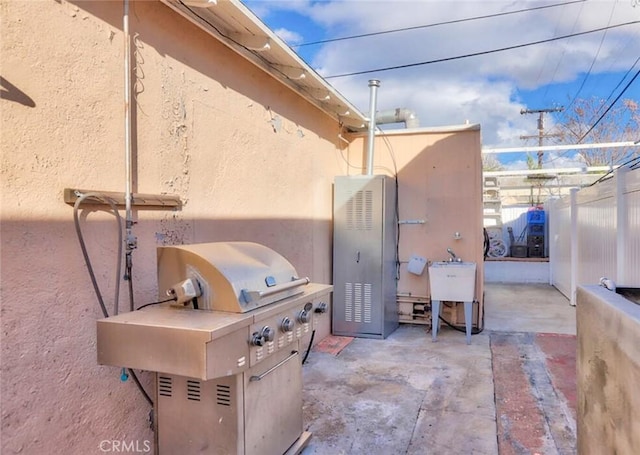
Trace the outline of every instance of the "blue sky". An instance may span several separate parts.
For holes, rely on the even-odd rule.
[[[537,115],[520,115],[521,109],[543,109],[558,106],[571,107],[570,102],[577,94],[579,98],[615,98],[640,68],[640,23],[506,51],[401,69],[342,77],[331,77],[336,75],[447,58],[524,44],[640,20],[640,4],[637,0],[527,1],[398,0],[392,1],[366,0],[319,1],[297,0],[245,0],[244,4],[296,51],[306,62],[365,114],[368,110],[369,96],[368,79],[379,79],[378,110],[405,108],[415,111],[422,127],[463,124],[467,121],[481,124],[484,146],[505,147],[526,145],[519,136],[537,134]],[[305,46],[299,45],[321,40],[393,30],[415,28],[407,31]],[[428,27],[423,25],[536,8],[530,11],[444,25]],[[640,100],[640,77],[622,94],[622,99]],[[565,155],[559,158],[549,152],[548,157],[557,166],[576,164]],[[544,126],[550,129],[561,114],[548,114]],[[523,155],[500,155],[503,161],[524,161]]]

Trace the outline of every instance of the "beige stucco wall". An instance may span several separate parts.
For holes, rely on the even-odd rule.
[[[374,173],[392,175],[398,173],[399,220],[410,222],[400,225],[399,253],[401,264],[397,293],[420,297],[429,296],[428,268],[420,276],[407,272],[407,264],[412,255],[420,256],[432,261],[440,261],[449,259],[448,247],[465,261],[471,261],[477,264],[476,299],[480,304],[480,314],[474,308],[474,326],[482,328],[483,288],[484,277],[483,250],[481,151],[480,127],[476,125],[463,125],[443,128],[423,128],[415,130],[393,130],[376,136],[374,147]],[[361,173],[363,165],[366,161],[367,136],[356,136],[344,153],[350,162],[349,173]],[[407,315],[413,312],[411,303],[401,303],[401,321],[419,323],[423,321]],[[457,324],[464,324],[462,305],[457,305],[455,313],[450,315],[449,320]],[[461,238],[455,239],[455,233],[459,233]],[[411,298],[402,298],[408,302]]]
[[[1,235],[2,453],[100,453],[101,441],[137,441],[142,449],[154,438],[147,422],[149,407],[130,380],[122,384],[119,369],[96,365],[95,320],[101,316],[73,227],[73,208],[63,202],[63,188],[124,192],[125,188],[122,3],[51,0],[35,1],[1,0],[0,5],[2,68],[2,122]],[[341,131],[338,123],[159,2],[132,2],[130,24],[134,42],[136,84],[133,110],[134,192],[179,194],[185,206],[179,211],[134,210],[138,247],[133,254],[133,281],[136,306],[157,298],[155,254],[158,245],[225,240],[254,240],[285,254],[301,275],[323,283],[331,283],[332,185],[334,175],[360,172],[365,141],[357,136],[349,146],[339,137]],[[463,221],[469,201],[460,201],[462,192],[479,183],[479,169],[470,171],[480,159],[479,130],[460,133],[430,133],[389,138],[395,151],[400,181],[401,219],[426,218],[426,225],[402,229],[401,260],[414,253],[433,259],[444,259],[448,245],[465,259],[478,257],[479,230]],[[107,305],[113,301],[117,244],[115,216],[86,208],[79,213],[92,261]],[[377,171],[393,173],[385,143],[378,140]],[[399,288],[424,293],[426,281],[402,276]],[[120,292],[121,307],[129,306],[125,283]],[[463,233],[463,240],[450,243],[454,230]],[[140,376],[151,392],[151,375]]]
[[[640,306],[600,286],[579,286],[577,290],[577,402],[577,437],[578,453],[585,455],[615,454],[630,455],[640,453],[640,396],[637,391],[640,378]]]
[[[122,384],[119,369],[96,365],[95,320],[101,316],[73,227],[73,209],[62,201],[64,187],[121,192],[125,191],[122,2],[10,1],[1,2],[2,50],[2,154],[2,391],[2,453],[98,453],[101,440],[140,441],[153,439],[147,423],[148,406],[131,381]],[[130,19],[136,58],[136,101],[133,107],[135,192],[179,194],[185,205],[177,212],[136,210],[138,249],[133,253],[135,298],[137,306],[157,299],[155,253],[157,245],[224,240],[253,240],[268,245],[285,255],[302,275],[323,283],[331,283],[331,186],[333,175],[346,171],[337,149],[339,124],[159,2],[132,2]],[[87,244],[106,303],[113,302],[117,240],[114,216],[84,209],[81,214]],[[122,306],[129,307],[125,283],[121,290]],[[143,381],[151,392],[150,374],[143,374]]]

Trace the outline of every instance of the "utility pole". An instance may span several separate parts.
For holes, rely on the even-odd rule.
[[[537,113],[539,114],[538,123],[538,135],[532,136],[520,136],[520,139],[538,138],[538,144],[541,148],[544,145],[543,140],[549,137],[556,137],[560,134],[544,134],[544,114],[554,112],[562,112],[565,108],[561,106],[561,107],[542,109],[522,109],[520,112],[521,115],[526,114]],[[538,151],[537,155],[538,157],[538,168],[541,169],[544,152]]]

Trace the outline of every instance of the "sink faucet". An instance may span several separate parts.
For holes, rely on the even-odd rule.
[[[447,251],[450,255],[449,262],[462,262],[462,259],[457,257],[456,255],[451,248],[447,248]]]
[[[611,291],[616,291],[616,285],[614,281],[609,279],[605,277],[601,277],[600,280],[599,284],[607,289]]]

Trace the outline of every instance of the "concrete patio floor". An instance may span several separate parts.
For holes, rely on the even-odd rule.
[[[304,424],[313,435],[302,455],[417,454],[575,454],[575,310],[564,296],[551,286],[487,283],[485,287],[485,330],[473,336],[471,345],[466,345],[464,334],[445,327],[441,328],[436,344],[431,341],[431,334],[425,326],[404,324],[385,340],[354,338],[337,355],[314,348],[303,367],[304,383]]]

